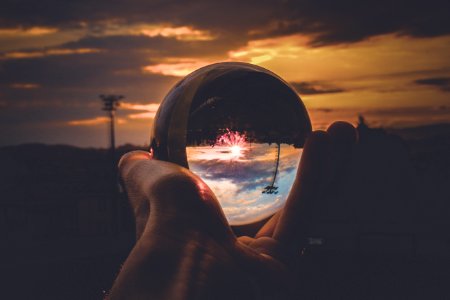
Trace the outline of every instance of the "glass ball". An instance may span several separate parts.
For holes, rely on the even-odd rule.
[[[273,73],[261,67],[245,63],[226,62],[214,64],[201,68],[185,77],[174,86],[163,100],[155,117],[151,138],[151,150],[155,159],[172,162],[189,169],[203,180],[216,195],[230,225],[245,225],[260,221],[274,214],[284,205],[297,171],[302,150],[306,137],[311,131],[311,124],[306,110],[298,95],[289,84]]]

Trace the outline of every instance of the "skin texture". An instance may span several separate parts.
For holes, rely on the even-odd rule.
[[[336,122],[325,131],[316,131],[311,134],[305,145],[298,173],[284,208],[267,221],[254,237],[245,236],[237,237],[233,234],[213,193],[202,180],[188,170],[171,163],[153,160],[148,152],[139,151],[127,153],[118,164],[122,182],[135,215],[137,242],[124,264],[109,294],[109,299],[296,299],[296,278],[294,266],[305,244],[311,217],[312,204],[320,197],[324,188],[339,174],[350,158],[352,146],[357,140],[356,130],[348,123]]]

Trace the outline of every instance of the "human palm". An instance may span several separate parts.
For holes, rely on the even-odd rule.
[[[295,277],[293,267],[307,236],[311,205],[320,195],[321,190],[339,164],[345,163],[351,146],[356,140],[355,128],[346,123],[339,122],[332,125],[327,132],[315,132],[309,137],[304,149],[297,176],[284,208],[267,221],[254,237],[245,236],[236,237],[227,223],[216,197],[203,181],[188,170],[171,163],[153,160],[148,152],[131,152],[122,158],[119,166],[121,178],[136,219],[137,242],[123,266],[110,293],[110,299],[290,299],[295,297]]]

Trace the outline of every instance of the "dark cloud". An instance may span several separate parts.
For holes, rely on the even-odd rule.
[[[258,37],[264,37],[296,33],[314,34],[312,45],[319,46],[329,44],[356,42],[371,36],[395,32],[402,34],[416,36],[436,36],[450,33],[449,2],[442,0],[432,0],[425,2],[417,0],[408,1],[404,0],[395,1],[387,0],[351,1],[316,0],[256,1],[213,1],[199,0],[186,2],[174,1],[146,1],[142,0],[122,1],[62,1],[52,0],[36,1],[30,0],[18,1],[10,0],[3,3],[0,15],[0,26],[14,27],[19,26],[86,26],[95,31],[101,31],[103,26],[112,20],[128,24],[142,22],[153,23],[157,22],[164,23],[169,22],[176,25],[191,25],[199,28],[212,30],[219,33],[231,33],[235,36],[245,37],[252,29]]]
[[[142,68],[149,65],[161,63],[166,57],[192,59],[217,55],[223,55],[234,47],[243,45],[238,40],[222,39],[215,41],[181,41],[173,38],[117,35],[119,36],[90,36],[49,49],[31,49],[20,52],[25,54],[42,53],[42,55],[33,57],[0,60],[0,86],[6,89],[3,98],[16,100],[27,98],[37,101],[43,98],[63,97],[68,98],[78,97],[82,94],[114,89],[126,94],[130,99],[149,99],[162,100],[161,89],[165,92],[180,78],[147,73],[143,73]],[[55,51],[77,50],[78,49],[92,49],[96,52],[78,54],[52,55],[46,54],[46,50]],[[34,84],[42,88],[31,90],[12,89],[11,86],[24,83]]]
[[[450,33],[450,22],[445,11],[449,11],[450,5],[448,1],[436,0],[425,2],[417,0],[410,1],[402,0],[398,1],[382,0],[357,1],[347,0],[342,1],[324,0],[316,1],[295,1],[289,2],[290,12],[292,22],[280,27],[285,33],[300,32],[317,34],[311,44],[317,46],[330,44],[349,43],[359,41],[371,36],[390,33],[397,33],[415,36],[436,36]]]
[[[8,28],[44,26],[58,27],[62,44],[49,43],[55,48],[22,50],[32,43],[18,44],[11,49],[21,49],[20,52],[42,52],[43,56],[18,59],[0,59],[1,118],[11,124],[10,128],[16,130],[23,122],[45,123],[99,116],[97,106],[99,93],[118,93],[126,95],[128,101],[142,103],[161,100],[170,88],[180,78],[142,72],[143,67],[183,58],[192,59],[201,58],[214,60],[227,57],[227,52],[245,46],[250,39],[273,37],[297,33],[308,34],[313,38],[311,45],[316,46],[355,42],[378,34],[393,33],[416,36],[436,36],[450,33],[449,2],[441,0],[419,1],[403,1],[373,0],[356,2],[348,0],[342,1],[324,0],[274,1],[266,0],[234,1],[213,1],[201,0],[187,1],[165,0],[95,1],[17,0],[7,0],[2,2],[0,13],[0,28]],[[158,36],[152,37],[127,33],[135,24],[171,24],[175,26],[189,26],[211,32],[215,39],[190,41]],[[301,94],[306,95],[343,92],[341,88],[322,82],[298,82],[292,84]],[[448,78],[430,78],[441,74],[421,74],[425,79],[417,80],[416,84],[434,86],[449,91]],[[62,55],[45,55],[46,49],[98,49],[99,52]],[[76,33],[69,29],[79,28]],[[24,89],[28,85],[36,88]],[[32,36],[35,40],[41,36]]]
[[[166,57],[181,57],[192,58],[224,53],[239,43],[238,39],[232,40],[222,37],[214,43],[210,41],[183,41],[172,38],[116,35],[118,36],[88,36],[72,42],[60,45],[54,48],[40,49],[31,49],[20,51],[23,55],[29,53],[30,57],[0,59],[0,87],[2,104],[4,104],[0,116],[8,124],[15,124],[10,133],[20,129],[19,124],[27,124],[31,127],[44,124],[52,124],[87,118],[94,118],[103,114],[98,108],[99,102],[98,95],[104,93],[118,93],[126,95],[126,101],[140,103],[159,102],[179,79],[178,77],[142,72],[144,66],[161,63]],[[75,49],[96,49],[91,53],[76,53]],[[26,89],[26,85],[36,87]],[[62,54],[53,54],[59,50]],[[69,54],[63,52],[69,49]]]
[[[162,87],[166,87],[167,91],[179,78],[154,74],[142,73],[141,68],[153,62],[151,59],[138,53],[114,51],[104,51],[95,53],[67,55],[60,55],[11,60],[3,61],[0,71],[0,86],[8,87],[16,83],[31,83],[38,84],[41,88],[29,90],[11,89],[13,88],[4,89],[4,99],[11,99],[16,100],[29,98],[35,101],[47,99],[76,99],[81,100],[88,95],[92,96],[107,91],[115,91],[126,94],[130,98],[136,100],[146,100],[150,99],[159,100],[163,97],[161,93]]]
[[[432,86],[440,89],[446,92],[450,92],[450,77],[434,77],[430,78],[427,78],[415,80],[414,83],[420,85]]]
[[[290,82],[290,83],[300,95],[315,95],[319,94],[338,93],[343,92],[346,90],[339,88],[335,87],[325,83],[317,82]]]
[[[88,54],[51,56],[3,61],[0,70],[0,86],[2,103],[6,104],[0,111],[1,126],[4,133],[1,144],[14,143],[29,140],[39,140],[50,142],[57,140],[67,143],[85,143],[80,139],[71,141],[62,132],[84,134],[77,137],[93,135],[88,129],[81,129],[61,127],[68,121],[95,118],[103,115],[98,95],[106,93],[118,93],[126,95],[126,101],[144,103],[159,102],[179,78],[155,74],[141,73],[141,66],[151,62],[147,58],[131,53],[124,55],[120,51],[102,52]],[[33,83],[40,87],[31,89],[13,88],[16,83]],[[96,134],[100,133],[95,129]]]
[[[178,40],[174,38],[168,38],[160,36],[151,37],[143,35],[113,35],[109,36],[88,36],[76,41],[61,45],[64,48],[88,48],[103,49],[113,51],[146,51],[157,57],[202,57],[214,55],[219,56],[224,55],[229,51],[245,45],[245,40],[229,36],[221,36],[213,40],[206,40],[194,41]]]

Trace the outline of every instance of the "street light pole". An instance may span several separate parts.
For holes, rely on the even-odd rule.
[[[104,105],[102,109],[103,110],[107,112],[110,119],[110,147],[113,160],[115,158],[115,112],[120,105],[119,99],[120,100],[124,98],[124,96],[120,95],[100,95],[101,100],[102,100]]]
[[[110,121],[109,132],[110,130],[110,144],[111,166],[111,206],[112,220],[111,233],[114,235],[118,235],[120,227],[120,210],[118,190],[116,166],[115,143],[115,112],[120,105],[119,101],[125,97],[121,95],[100,95],[100,97],[103,102],[103,106],[102,110],[106,111],[109,117]]]

